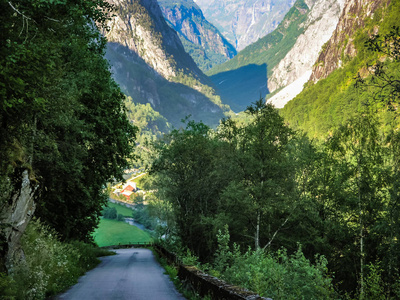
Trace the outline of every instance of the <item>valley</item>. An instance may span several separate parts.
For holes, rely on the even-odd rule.
[[[396,0],[129,0],[67,1],[52,0],[0,1],[0,31],[5,42],[0,45],[0,293],[0,299],[50,299],[75,284],[80,276],[100,263],[97,257],[112,254],[103,247],[144,243],[160,256],[160,261],[179,291],[189,299],[216,298],[232,289],[259,299],[397,299],[400,294],[400,133],[399,109],[400,101],[400,1]],[[108,274],[122,272],[126,275],[110,288],[110,297],[148,297],[136,287],[150,282],[137,279],[151,270],[141,266],[140,274],[120,268],[123,263],[111,258],[101,258],[116,267]],[[137,263],[135,254],[150,254],[149,250],[119,251],[128,264]],[[207,278],[218,285],[200,285],[188,278]],[[124,279],[128,276],[132,281],[127,289]],[[171,298],[182,298],[174,290]]]

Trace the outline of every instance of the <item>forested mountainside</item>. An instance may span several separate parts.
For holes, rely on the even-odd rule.
[[[335,28],[339,18],[343,2],[342,0],[297,0],[283,20],[274,31],[242,50],[231,60],[214,68],[207,72],[214,83],[225,102],[229,104],[235,110],[242,110],[250,103],[267,94],[284,87],[298,80],[305,82],[310,74],[313,65],[323,44],[327,41]]]
[[[154,109],[167,119],[172,125],[180,126],[180,120],[189,115],[196,120],[200,120],[214,126],[229,108],[223,105],[213,89],[207,85],[210,81],[197,66],[191,57],[186,52],[176,32],[167,25],[160,8],[156,0],[146,1],[139,0],[131,1],[111,0],[107,2],[115,5],[116,9],[114,15],[109,23],[110,31],[105,34],[108,42],[106,57],[110,62],[115,80],[119,83],[124,93],[132,98],[135,103],[150,103]]]
[[[399,76],[399,62],[393,59],[393,52],[390,48],[390,42],[384,43],[378,37],[389,36],[394,26],[398,26],[398,17],[400,13],[399,1],[380,0],[376,1],[357,0],[348,0],[341,16],[338,26],[329,42],[325,44],[317,62],[314,67],[311,79],[302,92],[285,106],[282,112],[288,122],[295,128],[302,129],[311,136],[323,137],[341,124],[345,124],[350,117],[371,106],[382,121],[385,127],[399,122],[394,116],[397,106],[387,110],[387,105],[391,106],[390,99],[392,91],[385,89],[391,76]],[[377,43],[383,48],[378,51],[367,41],[378,33]],[[379,107],[372,105],[377,98],[381,99]],[[375,69],[378,63],[379,68]]]
[[[214,66],[222,63],[232,58],[237,54],[236,50],[221,34],[216,27],[207,21],[198,5],[192,0],[181,0],[177,1],[171,0],[157,0],[160,6],[164,16],[170,26],[176,30],[187,53],[189,53],[199,67],[204,72]]]
[[[199,5],[207,19],[216,26],[232,45],[238,50],[244,49],[245,47],[263,37],[275,29],[292,6],[296,0],[283,0],[281,1],[267,0],[197,0],[195,2]]]

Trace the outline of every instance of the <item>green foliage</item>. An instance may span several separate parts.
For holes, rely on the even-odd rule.
[[[144,205],[140,203],[135,206],[135,211],[134,209],[132,215],[136,222],[137,222],[145,226],[148,230],[153,230],[157,227],[157,223],[156,219],[151,216],[151,209],[148,205]]]
[[[383,102],[383,105],[387,105],[390,109],[394,110],[393,103],[398,105],[400,98],[400,80],[398,76],[393,76],[386,70],[387,66],[378,60],[371,68],[372,78],[369,85],[374,86],[377,90],[374,95],[375,101],[379,98],[380,102]],[[391,31],[383,36],[376,34],[365,43],[368,49],[385,55],[388,58],[400,63],[400,26],[393,26]],[[366,82],[358,75],[358,83],[365,84]],[[397,65],[392,68],[396,69]]]
[[[116,219],[117,217],[117,213],[115,208],[105,208],[103,211],[103,217],[107,219]]]
[[[182,255],[180,257],[183,264],[183,265],[194,266],[198,266],[199,262],[198,260],[199,258],[195,255],[188,249],[187,249],[186,253],[185,253]]]
[[[136,128],[130,125],[124,113],[123,96],[115,82],[111,78],[108,64],[103,58],[106,41],[98,30],[105,27],[112,6],[104,0],[82,1],[36,1],[2,1],[0,5],[2,10],[1,23],[2,40],[6,41],[0,48],[1,108],[0,113],[1,159],[0,178],[5,179],[16,166],[31,169],[31,178],[35,177],[41,189],[41,194],[36,211],[37,216],[57,230],[64,239],[90,240],[90,235],[99,220],[102,206],[106,200],[103,190],[106,181],[122,177],[122,172],[128,165],[127,158],[132,157]]]
[[[100,262],[95,256],[106,255],[110,254],[105,250],[100,251],[91,245],[85,244],[81,242],[65,243],[61,243],[56,232],[47,226],[42,224],[39,220],[33,220],[29,225],[21,241],[23,251],[24,249],[25,260],[16,261],[11,271],[9,279],[3,277],[0,282],[6,279],[12,284],[8,288],[10,293],[17,299],[43,299],[58,293],[77,282],[77,279],[88,270],[96,266]]]
[[[138,146],[135,149],[136,160],[134,164],[137,167],[147,167],[150,163],[150,157],[149,148],[151,143],[164,134],[169,132],[171,127],[167,120],[151,107],[150,103],[144,104],[134,103],[132,97],[127,97],[125,100],[125,105],[127,110],[126,114],[130,122],[140,130],[136,141]]]
[[[252,117],[251,123],[242,128],[237,128],[235,123],[226,124],[225,130],[237,132],[237,140],[232,143],[237,150],[232,161],[237,167],[237,177],[231,181],[225,189],[223,195],[227,201],[229,209],[229,214],[237,215],[236,211],[253,221],[244,228],[242,235],[254,236],[255,247],[259,248],[261,244],[270,244],[274,238],[274,233],[290,214],[289,206],[295,204],[288,202],[294,186],[293,179],[295,168],[289,168],[290,162],[287,153],[288,147],[292,134],[291,130],[284,124],[276,109],[270,104],[264,105],[262,98],[253,105],[249,106],[246,112]],[[232,208],[241,202],[239,210]],[[261,220],[268,220],[266,224],[261,224]]]
[[[381,124],[373,115],[366,113],[349,120],[347,124],[338,128],[325,142],[310,141],[307,137],[289,129],[273,107],[260,102],[248,108],[248,120],[240,125],[231,119],[223,120],[215,131],[201,124],[190,122],[187,128],[174,131],[158,146],[158,155],[152,170],[156,176],[155,185],[158,189],[157,196],[169,206],[174,226],[167,241],[173,244],[175,253],[187,248],[203,262],[213,263],[211,273],[216,276],[223,276],[234,283],[239,283],[266,296],[284,299],[288,298],[321,299],[337,297],[332,288],[333,281],[344,295],[365,297],[382,293],[388,297],[396,296],[400,262],[398,241],[400,236],[399,176],[400,138],[398,131],[380,132]],[[378,269],[372,266],[378,258],[382,262]],[[243,255],[239,248],[250,249]],[[327,273],[336,275],[329,279]],[[300,252],[298,244],[303,245]]]
[[[385,295],[385,290],[384,283],[382,279],[381,275],[383,271],[381,268],[379,262],[378,264],[374,264],[370,263],[367,267],[368,268],[368,272],[367,276],[365,280],[365,298],[368,299],[383,299],[381,300],[387,299],[387,295]]]
[[[290,147],[295,148],[295,144],[289,144],[293,133],[286,127],[276,110],[270,105],[264,106],[261,101],[249,108],[250,122],[240,127],[230,119],[223,121],[218,130],[213,131],[201,123],[189,122],[186,129],[172,131],[165,140],[157,145],[157,156],[150,171],[157,176],[153,186],[157,187],[157,197],[169,203],[172,208],[174,225],[178,236],[184,245],[202,260],[210,260],[217,249],[215,235],[227,223],[231,229],[233,240],[245,245],[251,241],[256,246],[279,248],[279,230],[289,221],[294,223],[301,218],[296,211],[297,205],[305,205],[305,202],[291,200],[295,192],[294,187],[295,171],[299,169],[294,166],[288,154]],[[296,249],[296,242],[290,239],[284,244]],[[306,208],[312,207],[309,202]]]
[[[0,291],[1,291],[0,295],[0,299],[3,300],[10,300],[15,299],[16,296],[15,283],[11,277],[3,273],[0,273]]]
[[[214,266],[222,278],[230,283],[244,287],[261,295],[275,299],[332,299],[336,297],[333,287],[332,280],[327,273],[327,261],[324,257],[320,256],[315,257],[315,263],[311,264],[309,260],[305,258],[300,246],[293,255],[288,255],[285,249],[278,250],[274,253],[267,253],[261,250],[256,251],[248,250],[243,255],[236,244],[231,250],[229,246],[229,233],[226,226],[224,234],[220,231],[218,235],[219,245]]]

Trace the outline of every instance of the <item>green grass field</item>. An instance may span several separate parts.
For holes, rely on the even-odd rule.
[[[125,217],[132,217],[132,212],[134,211],[130,208],[123,205],[118,204],[110,202],[108,202],[108,207],[113,208],[113,207],[116,208],[118,214],[122,214]]]
[[[98,227],[93,234],[95,241],[99,247],[109,246],[114,245],[119,245],[149,242],[152,240],[151,236],[146,232],[141,230],[135,226],[130,225],[124,222],[114,220],[106,219],[101,219]]]

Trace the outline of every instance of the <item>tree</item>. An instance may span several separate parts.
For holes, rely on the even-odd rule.
[[[167,143],[160,143],[157,147],[157,157],[152,166],[151,173],[156,174],[157,178],[155,185],[158,190],[157,194],[158,198],[169,202],[172,206],[178,235],[184,244],[200,258],[205,259],[211,256],[216,246],[215,234],[218,226],[215,221],[215,217],[220,210],[219,195],[226,184],[226,177],[230,175],[225,173],[225,178],[221,177],[220,173],[216,171],[220,156],[221,143],[213,137],[209,128],[205,124],[188,121],[186,129],[174,130],[168,136]]]
[[[235,163],[237,164],[239,174],[236,180],[231,182],[223,195],[231,199],[231,203],[238,203],[235,196],[244,197],[240,202],[245,210],[240,212],[246,214],[252,228],[249,233],[253,230],[254,245],[256,249],[261,248],[261,227],[264,223],[266,233],[263,237],[264,247],[270,246],[280,228],[287,222],[288,212],[287,208],[289,196],[294,187],[294,174],[289,166],[287,147],[292,135],[291,130],[287,127],[272,104],[266,103],[261,99],[252,106],[249,106],[246,111],[252,118],[251,122],[241,129],[234,128],[235,124],[231,123],[231,132],[239,132],[239,138],[234,140],[237,144],[237,154]]]
[[[395,71],[397,70],[400,62],[400,26],[393,26],[391,30],[386,34],[376,34],[366,41],[365,46],[370,50],[384,56],[387,61],[393,61],[394,65],[390,71],[387,67],[387,63],[379,60],[374,64],[370,66],[367,66],[372,76],[368,81],[364,79],[358,73],[356,84],[356,86],[365,85],[374,87],[373,98],[379,102],[383,103],[389,107],[392,111],[399,104],[400,96],[400,79]]]
[[[357,266],[357,278],[359,283],[360,299],[364,298],[365,267],[367,263],[374,261],[382,236],[377,235],[376,229],[387,209],[388,188],[388,170],[384,160],[384,153],[383,142],[378,132],[378,124],[371,115],[362,115],[350,120],[348,124],[341,127],[336,131],[326,145],[327,152],[331,159],[329,164],[325,167],[329,169],[331,176],[326,184],[327,194],[330,200],[325,203],[325,210],[331,216],[327,217],[337,224],[335,232],[328,232],[333,255],[329,255],[333,263],[351,264]],[[339,242],[335,248],[334,242],[338,238]],[[356,282],[354,277],[347,282]],[[345,269],[346,265],[336,266]]]
[[[57,230],[64,239],[90,240],[90,234],[94,229],[101,214],[101,209],[107,198],[103,193],[106,182],[115,178],[121,178],[123,169],[127,167],[134,143],[136,128],[130,125],[125,115],[124,96],[111,77],[108,63],[103,58],[106,42],[98,29],[105,28],[111,6],[107,1],[101,0],[58,1],[42,0],[26,1],[0,1],[2,12],[0,30],[5,43],[0,46],[0,73],[1,85],[0,128],[2,161],[1,166],[1,176],[8,177],[17,163],[29,169],[41,186],[41,193],[37,208],[37,216]]]

